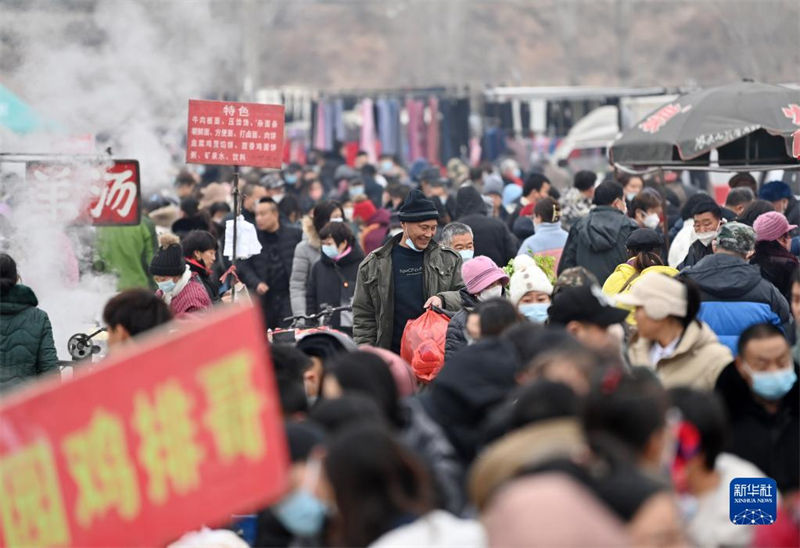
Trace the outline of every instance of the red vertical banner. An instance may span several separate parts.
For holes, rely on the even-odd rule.
[[[94,370],[62,384],[54,378],[7,396],[0,411],[0,546],[130,546],[162,545],[202,525],[214,526],[230,522],[232,514],[251,511],[276,501],[286,489],[288,457],[277,392],[260,315],[256,309],[236,307],[217,313],[198,326],[177,335],[161,334],[107,361]]]
[[[250,166],[268,168],[280,168],[282,164],[284,144],[285,111],[283,105],[269,105],[254,103],[190,100],[188,110],[186,163]]]

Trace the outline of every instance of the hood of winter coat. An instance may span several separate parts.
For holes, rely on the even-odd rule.
[[[302,227],[303,233],[306,239],[310,245],[316,249],[320,249],[321,245],[320,241],[319,236],[314,226],[313,219],[308,215],[302,218]]]
[[[380,208],[382,209],[377,209],[375,213],[368,219],[367,225],[377,224],[388,227],[390,223],[391,213],[386,209]]]
[[[591,250],[595,252],[604,252],[616,247],[618,244],[619,235],[623,227],[631,222],[622,212],[609,206],[598,206],[587,215],[586,236]]]
[[[162,207],[151,212],[149,214],[150,219],[158,226],[166,228],[170,228],[174,222],[178,220],[180,216],[180,210],[177,206],[170,204],[170,205]]]
[[[496,338],[482,339],[471,346],[454,354],[446,363],[432,384],[429,394],[437,410],[446,416],[456,416],[469,421],[471,417],[481,417],[486,409],[504,399],[516,385],[515,375],[518,368],[518,356],[509,342]]]
[[[752,265],[746,262],[741,257],[719,253],[705,257],[695,265],[683,272],[698,285],[703,292],[723,300],[737,299],[753,289],[762,279],[760,268],[756,265]]]
[[[455,215],[458,220],[467,215],[476,214],[485,215],[487,212],[487,206],[482,197],[475,187],[471,186],[465,186],[458,190],[456,198],[456,210]]]
[[[35,307],[38,305],[38,300],[31,288],[21,284],[16,284],[7,291],[0,294],[0,314],[7,315],[14,315],[28,308]]]

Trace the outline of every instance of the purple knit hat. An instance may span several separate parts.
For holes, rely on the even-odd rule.
[[[497,266],[489,257],[483,256],[478,256],[462,264],[462,277],[466,285],[467,290],[471,295],[476,295],[500,279],[504,285],[508,284],[509,278],[502,269]]]
[[[797,225],[793,225],[789,224],[785,216],[779,212],[773,211],[762,214],[757,217],[753,225],[756,235],[756,241],[774,241],[793,229],[797,228]]]

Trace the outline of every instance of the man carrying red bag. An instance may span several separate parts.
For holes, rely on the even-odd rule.
[[[369,344],[399,353],[404,329],[408,320],[418,318],[430,305],[450,310],[461,309],[461,300],[457,291],[465,286],[460,273],[462,260],[458,253],[448,248],[440,247],[433,239],[437,227],[438,211],[433,202],[425,197],[421,191],[412,189],[398,212],[403,232],[395,236],[385,245],[369,254],[359,267],[353,305],[354,324],[352,333],[357,344]]]

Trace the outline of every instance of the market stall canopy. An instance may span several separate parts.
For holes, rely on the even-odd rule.
[[[53,129],[57,126],[41,116],[29,105],[7,88],[0,84],[0,128],[5,128],[17,134],[26,134],[49,129]]]
[[[696,91],[683,95],[653,111],[640,122],[620,135],[609,149],[609,158],[612,164],[633,169],[655,166],[708,166],[711,160],[711,151],[716,149],[718,166],[800,165],[800,89],[779,85],[773,85],[746,81],[739,83]]]

